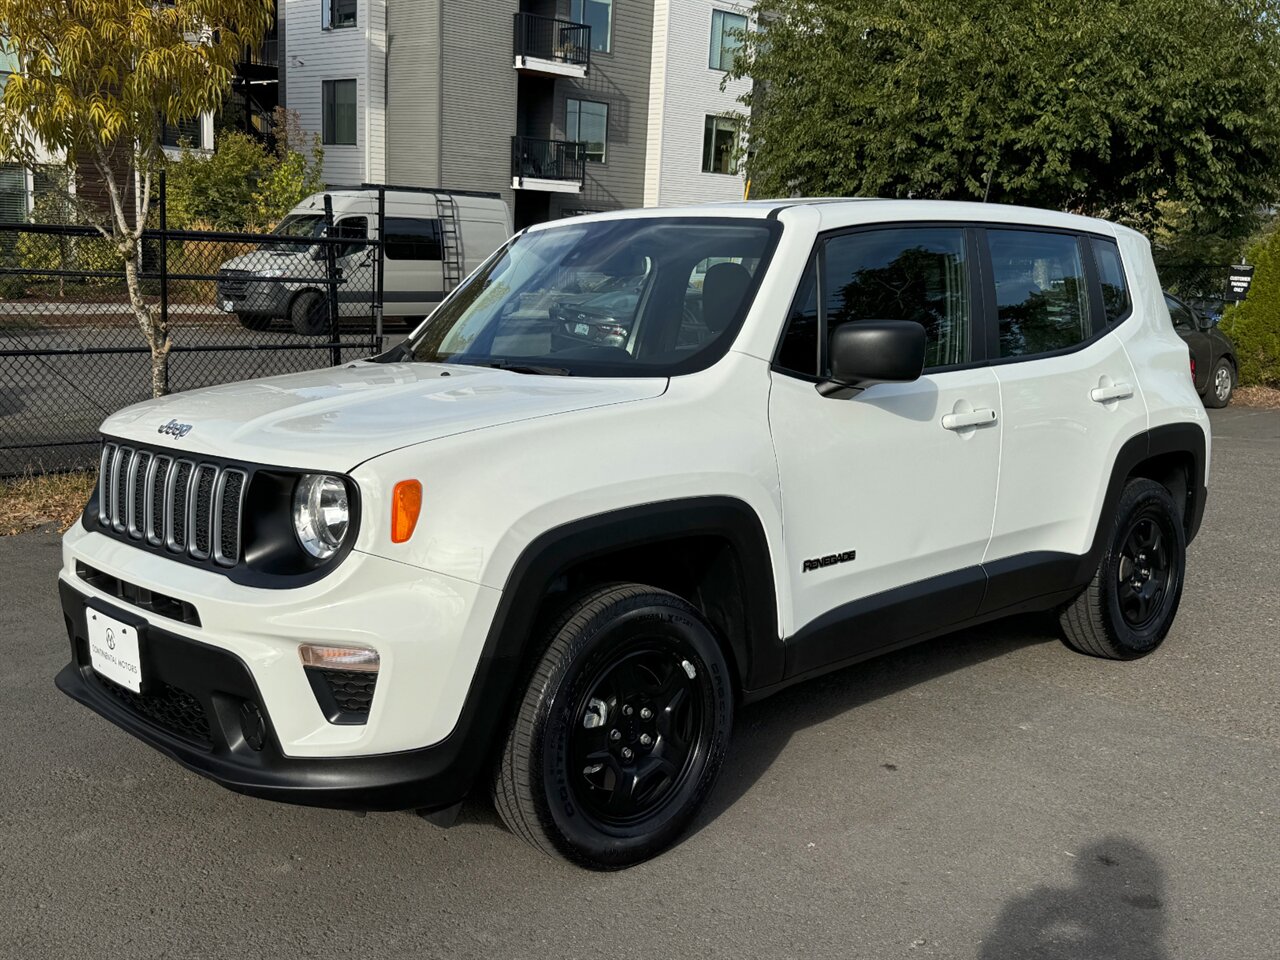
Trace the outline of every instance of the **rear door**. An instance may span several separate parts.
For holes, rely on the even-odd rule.
[[[988,227],[983,233],[982,248],[987,298],[992,308],[988,350],[1000,390],[1004,429],[999,486],[992,536],[985,563],[991,581],[983,607],[987,612],[1040,592],[1053,592],[1049,582],[1039,591],[1034,577],[1029,587],[1025,574],[1063,560],[1062,569],[1090,549],[1114,458],[1121,444],[1147,427],[1146,407],[1123,343],[1124,320],[1132,310],[1115,241],[1056,230]]]
[[[769,418],[781,484],[785,553],[791,581],[792,617],[788,672],[795,673],[862,654],[937,624],[963,619],[976,612],[984,579],[980,566],[993,520],[1000,454],[999,394],[995,374],[974,359],[980,310],[973,234],[964,225],[909,225],[852,230],[820,239],[773,367]],[[818,373],[827,371],[829,333],[844,323],[883,319],[919,321],[927,331],[926,371],[916,383],[875,385],[845,400],[824,396],[817,391]],[[877,628],[839,629],[839,625],[870,611],[891,611],[890,621]]]

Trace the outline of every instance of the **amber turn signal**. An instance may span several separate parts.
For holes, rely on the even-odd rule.
[[[392,497],[391,536],[393,543],[402,543],[409,540],[415,529],[422,503],[422,484],[416,480],[403,480],[395,485]]]

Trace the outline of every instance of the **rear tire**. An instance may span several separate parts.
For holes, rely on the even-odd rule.
[[[1229,404],[1234,391],[1236,380],[1235,369],[1229,360],[1223,356],[1216,364],[1210,378],[1209,384],[1204,396],[1204,406],[1208,408],[1224,408]]]
[[[620,869],[660,854],[681,834],[713,786],[721,766],[732,726],[733,697],[727,663],[713,634],[698,612],[677,596],[651,587],[632,584],[595,588],[572,603],[548,631],[548,645],[531,678],[506,741],[493,784],[494,805],[509,830],[544,852],[596,870]]]
[[[1150,479],[1130,479],[1123,491],[1101,561],[1089,586],[1060,611],[1059,620],[1067,645],[1080,652],[1109,659],[1134,659],[1152,652],[1166,637],[1177,611],[1184,582],[1186,540],[1181,518],[1168,489]]]
[[[330,331],[330,324],[325,298],[318,291],[303,291],[294,297],[290,305],[289,318],[295,333],[304,336],[324,336]]]

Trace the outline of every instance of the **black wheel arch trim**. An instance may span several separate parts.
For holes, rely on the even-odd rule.
[[[490,766],[494,748],[516,709],[519,686],[527,677],[540,650],[535,644],[539,611],[555,580],[572,565],[628,548],[699,535],[722,536],[734,548],[741,566],[747,606],[747,635],[719,638],[727,644],[725,653],[741,689],[775,684],[783,677],[784,649],[778,630],[776,591],[768,544],[760,517],[746,502],[734,497],[708,496],[653,502],[585,517],[545,531],[524,547],[508,574],[456,726],[446,739],[427,750],[448,755],[458,793],[447,802],[461,800]],[[432,806],[446,806],[446,797],[434,796]]]

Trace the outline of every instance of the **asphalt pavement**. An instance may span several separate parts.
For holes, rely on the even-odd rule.
[[[68,656],[56,595],[57,539],[46,532],[0,539],[0,721],[0,958],[609,957],[978,958],[982,960],[1261,960],[1280,956],[1280,411],[1215,411],[1211,495],[1201,535],[1190,549],[1188,582],[1174,630],[1157,654],[1133,663],[1106,662],[1071,653],[1045,618],[1025,618],[947,637],[797,687],[741,712],[722,779],[691,834],[665,856],[620,874],[593,874],[548,860],[506,832],[488,807],[473,803],[453,829],[440,830],[408,814],[356,815],[283,806],[233,795],[181,769],[55,691],[51,680]]]

